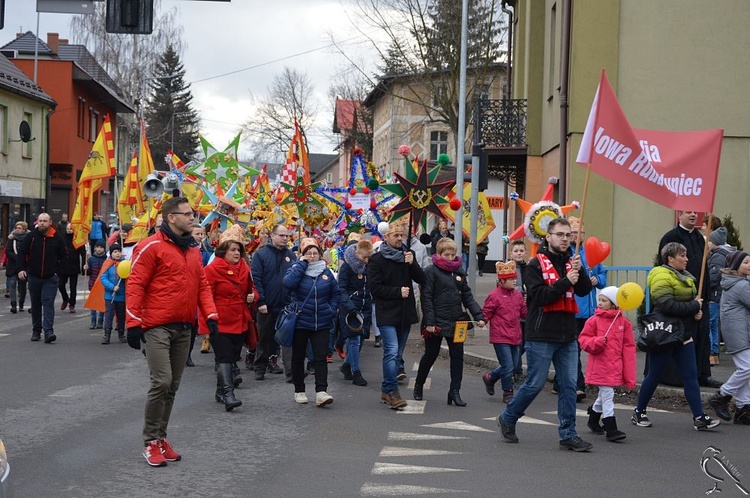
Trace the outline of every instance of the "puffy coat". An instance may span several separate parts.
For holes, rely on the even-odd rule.
[[[237,265],[230,264],[225,258],[215,257],[212,262],[204,268],[207,280],[211,290],[216,308],[221,310],[219,318],[219,332],[227,334],[240,334],[248,331],[252,317],[250,306],[247,302],[247,294],[255,294],[254,302],[257,302],[258,294],[254,288],[250,268],[242,258]],[[199,334],[209,334],[206,321],[202,316],[199,322]]]
[[[721,299],[720,310],[721,327],[727,354],[733,354],[750,348],[750,281],[745,277],[724,273],[722,277],[721,284],[723,290]]]
[[[74,248],[73,241],[74,234],[66,234],[63,236],[67,253],[61,261],[58,270],[58,275],[79,275],[81,272],[82,262],[85,261],[86,255],[85,245],[78,249]]]
[[[20,234],[14,232],[12,235],[14,237],[8,239],[5,248],[5,254],[7,258],[6,267],[6,277],[12,277],[16,276],[19,270],[19,248],[23,242],[24,239],[28,236],[28,232],[18,235]]]
[[[340,297],[339,286],[332,272],[327,268],[316,278],[304,275],[309,263],[304,260],[298,260],[286,272],[283,281],[285,288],[290,292],[292,301],[301,305],[305,300],[308,294],[312,290],[297,319],[296,328],[316,331],[321,330],[330,330],[334,324]]]
[[[367,277],[367,268],[360,262],[354,262],[352,258],[356,259],[356,245],[352,245],[346,248],[344,256],[344,262],[341,264],[338,276],[338,283],[340,291],[339,315],[340,329],[346,331],[347,327],[344,319],[349,312],[354,311],[363,314],[365,326],[371,323],[372,307],[372,297],[369,289]],[[358,274],[350,263],[353,263],[355,267],[363,266],[363,272]],[[363,327],[363,335],[368,333],[367,327]]]
[[[119,265],[119,261],[113,264],[104,272],[99,277],[105,290],[104,295],[105,302],[112,302],[114,293],[114,302],[125,302],[125,292],[127,279],[121,279],[117,273],[117,265]],[[117,292],[114,292],[114,286],[119,286]]]
[[[566,277],[565,264],[570,258],[570,254],[557,254],[543,247],[538,252],[547,256],[560,277],[554,285],[548,285],[543,277],[540,263],[538,259],[534,258],[529,261],[524,275],[527,294],[528,312],[526,322],[526,340],[565,343],[576,339],[578,331],[575,314],[563,311],[543,312],[543,307],[552,304],[561,299],[572,286],[576,296],[586,296],[591,290],[591,283],[582,265],[577,283],[573,285]]]
[[[25,271],[30,275],[40,278],[45,279],[51,278],[57,274],[61,262],[67,255],[63,238],[57,233],[55,226],[51,226],[44,236],[36,229],[31,230],[18,247],[18,271]]]
[[[469,311],[475,321],[484,320],[481,307],[474,299],[465,274],[460,268],[452,272],[441,269],[434,264],[425,270],[425,281],[421,288],[421,303],[423,315],[422,327],[436,326],[441,328],[440,334],[444,337],[453,337],[456,321],[470,320],[463,307]]]
[[[520,345],[522,340],[521,320],[527,316],[527,305],[521,293],[516,289],[507,289],[499,285],[487,296],[482,310],[485,320],[489,321],[489,342],[495,344],[501,344]]]
[[[578,340],[582,350],[589,354],[586,365],[585,383],[592,385],[616,387],[624,384],[629,390],[635,388],[636,378],[636,350],[633,330],[629,320],[615,309],[607,310],[597,309],[594,316],[590,317],[586,322]]]
[[[695,278],[687,271],[679,272],[670,266],[664,265],[652,269],[648,274],[647,281],[654,307],[658,309],[665,315],[682,319],[684,327],[683,340],[687,340],[697,334],[699,322],[695,321],[694,317],[701,309],[700,304],[695,300],[696,294]]]
[[[267,305],[269,313],[278,313],[289,301],[289,296],[284,286],[283,281],[285,275],[296,259],[293,252],[288,249],[279,249],[269,243],[257,250],[253,255],[251,267],[253,282],[260,295],[257,306]]]
[[[575,298],[580,311],[576,314],[576,318],[581,319],[586,319],[594,315],[597,310],[597,295],[596,291],[593,287],[590,292],[584,296],[578,296],[577,294]],[[587,278],[596,277],[597,279],[596,289],[604,289],[607,285],[607,275],[603,266],[599,263],[593,267],[589,267],[584,250],[582,249],[577,252],[581,257],[582,267],[587,269]],[[574,253],[571,249],[571,255]]]
[[[726,259],[730,252],[727,246],[720,246],[712,250],[708,259],[708,266],[710,286],[709,297],[709,301],[719,303],[722,295],[722,289],[721,282],[722,278],[721,269],[726,268]]]
[[[102,253],[101,255],[94,254],[90,256],[87,261],[89,276],[88,287],[90,291],[93,288],[94,284],[99,276],[102,267],[107,258],[106,254]]]
[[[209,285],[206,279],[198,247],[190,247],[183,251],[162,230],[139,243],[134,250],[131,271],[126,291],[126,324],[128,328],[141,326],[144,330],[173,323],[194,324],[197,309],[205,319],[219,319]]]
[[[381,253],[376,253],[371,257],[367,266],[367,275],[371,293],[375,304],[376,321],[379,326],[384,325],[394,326],[400,328],[418,322],[414,292],[410,292],[406,299],[402,298],[401,287],[412,287],[412,281],[422,285],[425,281],[425,275],[416,258],[410,265],[385,258]]]

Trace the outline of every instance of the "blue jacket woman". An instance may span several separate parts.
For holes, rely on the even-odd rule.
[[[292,377],[295,388],[294,400],[300,404],[306,404],[308,400],[305,391],[303,368],[308,342],[312,344],[315,372],[316,406],[324,406],[333,402],[333,397],[327,393],[327,363],[326,359],[329,332],[336,317],[340,294],[338,284],[333,274],[326,266],[325,261],[321,259],[322,251],[317,241],[312,238],[304,238],[300,243],[300,258],[287,271],[283,279],[285,289],[289,291],[292,303],[301,308],[297,318],[292,347]]]

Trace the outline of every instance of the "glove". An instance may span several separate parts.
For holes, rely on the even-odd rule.
[[[141,350],[141,341],[145,342],[143,331],[141,327],[132,327],[127,329],[127,341],[130,347],[137,350]]]
[[[219,333],[219,330],[218,321],[214,319],[210,319],[208,320],[207,321],[207,325],[210,332],[210,339],[214,340],[218,337]]]

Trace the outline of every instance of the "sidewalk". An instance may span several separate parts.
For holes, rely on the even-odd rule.
[[[464,345],[464,362],[488,371],[495,368],[498,364],[495,354],[494,349],[489,342],[489,326],[484,329],[476,328],[472,329],[473,335],[468,336]],[[482,306],[487,295],[494,289],[496,282],[496,275],[486,273],[483,277],[477,277],[476,289],[474,296],[478,303]],[[734,363],[728,355],[720,353],[720,364],[711,368],[713,378],[725,382],[734,371]],[[659,385],[654,395],[666,397],[683,396],[683,388]],[[638,390],[643,379],[643,373],[646,360],[646,353],[638,351],[636,372],[637,376],[637,385],[636,390]],[[715,388],[701,387],[702,396],[705,400],[716,392]],[[444,343],[441,347],[441,356],[448,358],[448,348]],[[587,355],[584,351],[580,357],[585,371]],[[411,333],[410,340],[421,340],[418,334]],[[551,367],[549,377],[550,383],[554,375],[554,371]],[[523,361],[525,365],[526,358],[524,354]]]

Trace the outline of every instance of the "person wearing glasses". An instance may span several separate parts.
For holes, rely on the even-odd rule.
[[[576,384],[578,353],[576,315],[579,309],[574,296],[584,296],[591,292],[591,281],[581,263],[580,255],[572,255],[569,251],[572,235],[570,222],[563,218],[556,218],[549,222],[545,239],[535,258],[530,260],[524,275],[527,292],[526,341],[527,367],[527,379],[497,419],[503,436],[508,442],[517,443],[518,439],[515,432],[516,423],[546,384],[550,364],[554,364],[558,376],[559,386],[558,410],[560,447],[578,452],[591,450],[592,445],[579,437],[575,428],[576,410]]]
[[[166,440],[167,428],[175,398],[188,356],[192,327],[198,310],[212,335],[219,335],[218,315],[204,270],[198,244],[191,234],[195,215],[185,197],[174,197],[164,202],[162,208],[163,222],[155,234],[142,241],[135,248],[126,293],[126,320],[128,345],[140,351],[141,342],[145,342],[145,351],[150,374],[150,386],[146,404],[143,434],[144,446],[143,455],[149,465],[156,467],[166,466],[168,462],[179,461],[181,457]]]
[[[278,345],[274,339],[275,325],[278,315],[285,305],[289,303],[289,296],[283,285],[283,278],[287,271],[297,259],[288,244],[291,234],[289,230],[283,225],[276,225],[270,235],[270,240],[253,255],[251,266],[253,281],[259,294],[258,305],[258,325],[259,337],[253,364],[256,381],[264,380],[266,371],[276,365],[269,365],[269,359],[278,350]],[[292,379],[292,348],[281,347],[284,370],[289,383]]]

